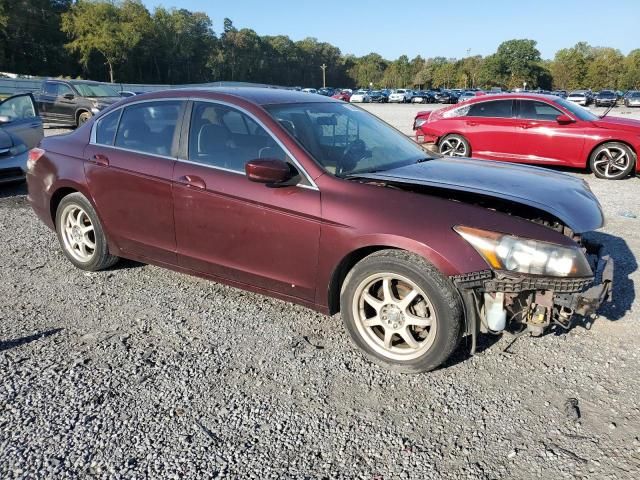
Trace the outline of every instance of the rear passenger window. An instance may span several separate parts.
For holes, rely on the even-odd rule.
[[[490,101],[471,104],[467,116],[479,117],[512,118],[512,100],[497,100],[495,101]]]
[[[96,125],[96,143],[102,145],[113,145],[120,116],[123,111],[119,109],[99,119]]]
[[[206,102],[195,102],[192,111],[189,135],[188,152],[188,159],[195,162],[244,173],[245,165],[248,161],[261,158],[287,160],[287,155],[269,134],[249,116],[233,108],[218,104]]]
[[[171,155],[171,149],[176,132],[182,101],[164,101],[162,102],[148,102],[132,105],[124,109],[120,120],[115,143],[116,147],[152,154],[166,156]]]

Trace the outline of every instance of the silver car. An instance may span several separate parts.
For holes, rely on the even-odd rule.
[[[628,93],[625,97],[624,102],[625,106],[630,107],[640,107],[640,91],[635,91]]]
[[[25,178],[28,155],[29,150],[37,146],[43,137],[43,125],[42,120],[38,115],[37,107],[33,96],[29,93],[11,96],[0,103],[0,184],[10,182],[23,181]]]

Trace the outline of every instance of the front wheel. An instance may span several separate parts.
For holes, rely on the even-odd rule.
[[[78,115],[76,126],[78,127],[87,122],[92,116],[93,115],[89,112],[83,112]]]
[[[442,364],[455,349],[461,336],[463,319],[461,306],[453,286],[440,272],[419,256],[400,250],[382,250],[367,257],[357,264],[346,277],[341,294],[341,310],[345,328],[353,341],[371,361],[390,369],[406,373],[418,373],[431,370]]]
[[[468,141],[463,136],[456,134],[451,134],[444,136],[438,145],[439,153],[445,156],[460,157],[468,157],[471,153],[471,149]]]
[[[615,180],[621,179],[627,177],[634,168],[636,160],[634,154],[630,148],[624,144],[617,142],[608,142],[596,148],[592,153],[589,160],[590,167],[596,177],[604,179]]]
[[[59,241],[65,255],[77,268],[89,271],[97,271],[110,267],[118,261],[118,257],[111,255],[108,250],[107,240],[103,228],[93,207],[82,193],[72,193],[62,199],[57,209],[56,216],[56,229]]]

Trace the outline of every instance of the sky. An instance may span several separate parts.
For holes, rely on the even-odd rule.
[[[620,49],[625,56],[633,48],[640,48],[638,37],[640,14],[640,0],[591,0],[479,1],[469,0],[412,2],[327,0],[318,1],[246,0],[225,1],[213,0],[142,0],[151,9],[156,6],[183,8],[207,13],[212,20],[216,35],[221,32],[224,18],[229,17],[237,28],[251,28],[261,35],[287,35],[295,41],[309,36],[333,44],[346,54],[350,53],[359,56],[375,51],[388,59],[394,59],[401,55],[430,57],[439,56],[460,58],[468,55],[486,55],[494,53],[501,41],[517,38],[527,38],[536,40],[543,59],[552,59],[558,49],[572,46],[579,41],[585,41],[594,46],[606,46]]]

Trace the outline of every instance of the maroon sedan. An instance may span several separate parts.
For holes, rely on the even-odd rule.
[[[30,154],[28,169],[29,202],[42,221],[56,231],[65,256],[80,269],[96,271],[112,266],[121,257],[150,263],[295,302],[328,314],[340,312],[349,335],[371,360],[400,371],[417,372],[435,368],[448,358],[464,335],[475,341],[478,332],[500,332],[509,328],[539,334],[552,325],[568,326],[574,314],[592,314],[610,293],[612,262],[602,256],[597,246],[583,241],[581,234],[600,227],[604,223],[600,205],[585,183],[571,176],[535,168],[471,160],[431,159],[411,140],[360,108],[321,96],[273,89],[228,88],[224,89],[167,91],[133,97],[113,106],[69,135],[45,138]]]
[[[627,119],[597,116],[588,110],[560,97],[534,94],[503,94],[475,97],[462,104],[431,112],[418,112],[414,122],[414,128],[418,142],[432,144],[444,155],[476,158],[511,162],[581,168],[589,167],[597,177],[608,179],[623,179],[633,172],[640,171],[637,154],[640,149],[640,121]]]

